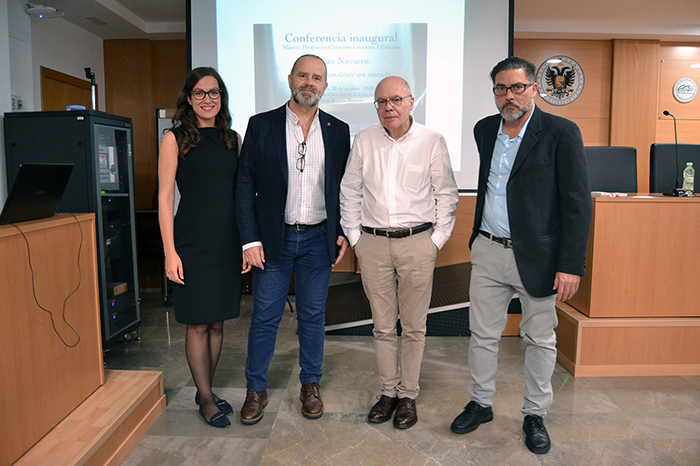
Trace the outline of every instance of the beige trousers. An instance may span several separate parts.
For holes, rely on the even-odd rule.
[[[371,305],[374,327],[375,345],[381,392],[385,396],[415,399],[419,392],[419,378],[425,340],[427,313],[431,298],[434,266],[438,250],[431,239],[431,229],[409,237],[394,239],[363,233],[354,248],[361,270],[363,286]],[[400,349],[396,325],[400,316],[402,331]]]

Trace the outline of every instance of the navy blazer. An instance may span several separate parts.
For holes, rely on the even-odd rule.
[[[534,297],[545,297],[557,292],[552,289],[556,272],[585,276],[585,258],[591,221],[592,207],[588,178],[588,172],[580,130],[572,121],[546,113],[535,107],[534,111],[515,159],[507,186],[507,202],[511,236],[515,258],[519,274],[527,292]],[[501,116],[495,115],[483,119],[475,125],[474,134],[479,151],[480,163],[477,200],[473,230],[469,244],[471,246],[480,229],[491,162]]]
[[[280,259],[284,232],[284,217],[288,185],[288,173],[286,139],[286,104],[280,108],[253,116],[249,121],[240,156],[236,187],[236,214],[242,245],[257,241],[262,241],[266,262],[276,263]],[[337,256],[336,243],[338,237],[343,235],[340,225],[339,200],[340,183],[345,169],[350,147],[349,126],[340,120],[320,110],[319,115],[325,151],[325,202],[326,206],[329,256],[332,264]]]

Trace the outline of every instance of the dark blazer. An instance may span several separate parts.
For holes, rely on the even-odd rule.
[[[257,241],[262,241],[266,262],[276,263],[280,259],[284,232],[284,217],[288,185],[288,173],[286,139],[286,104],[280,108],[253,116],[249,121],[240,156],[236,188],[236,212],[242,245]],[[325,202],[326,206],[329,256],[332,264],[337,256],[336,243],[338,236],[343,235],[340,225],[339,202],[339,190],[350,149],[349,127],[346,123],[320,110],[319,116],[325,150]]]
[[[536,297],[544,297],[556,293],[552,290],[556,272],[560,272],[584,276],[587,242],[590,229],[592,207],[585,154],[580,131],[576,124],[563,118],[546,113],[535,107],[533,114],[514,162],[507,186],[508,213],[515,260],[523,284],[528,293]],[[501,116],[493,115],[478,122],[473,130],[480,155],[478,191],[474,225],[470,243],[470,248],[481,225],[488,179],[493,152]]]

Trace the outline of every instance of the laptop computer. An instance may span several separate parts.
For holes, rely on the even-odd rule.
[[[73,169],[73,163],[49,164],[21,164],[0,216],[0,224],[14,223],[51,217],[56,213],[60,202]]]

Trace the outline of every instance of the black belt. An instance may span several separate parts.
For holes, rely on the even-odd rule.
[[[375,235],[376,236],[384,236],[390,238],[402,238],[410,236],[427,230],[432,227],[432,223],[427,222],[416,227],[398,230],[385,230],[376,228],[372,228],[363,226],[361,227],[363,232]]]
[[[303,224],[285,224],[286,229],[287,228],[295,229],[298,231],[307,231],[309,230],[318,228],[326,224],[326,220],[316,224],[311,225]]]
[[[506,248],[513,248],[513,244],[511,239],[497,237],[487,232],[480,230],[479,229],[479,234],[480,234],[488,238],[493,241],[501,244]]]

